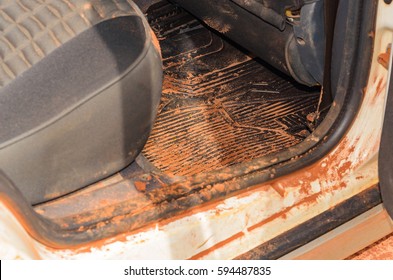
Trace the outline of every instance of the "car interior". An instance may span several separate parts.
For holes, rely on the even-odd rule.
[[[145,225],[175,216],[206,203],[225,198],[251,187],[292,173],[320,159],[340,141],[354,118],[361,103],[359,92],[366,84],[373,40],[366,35],[373,29],[376,4],[371,1],[275,0],[225,0],[221,1],[195,0],[1,0],[0,5],[0,123],[0,192],[27,222],[38,239],[47,243],[67,246],[86,243],[140,228]],[[360,211],[365,211],[381,199],[376,195]],[[310,236],[294,241],[293,248],[306,242]],[[344,213],[340,223],[351,218],[355,213]],[[275,257],[285,253],[288,248],[282,247]]]

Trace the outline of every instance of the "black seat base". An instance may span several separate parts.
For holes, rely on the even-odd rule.
[[[161,59],[158,50],[153,46],[150,30],[140,11],[136,9],[133,14],[103,21],[81,33],[54,51],[14,80],[0,91],[0,118],[1,122],[0,139],[0,168],[13,181],[30,203],[34,204],[49,200],[71,192],[105,177],[123,168],[134,160],[144,146],[153,124],[160,98],[162,77]]]

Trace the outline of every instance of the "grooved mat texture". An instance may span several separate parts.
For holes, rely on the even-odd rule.
[[[162,99],[157,119],[151,135],[143,152],[144,156],[159,170],[175,175],[191,175],[247,161],[288,148],[302,141],[310,132],[307,122],[307,115],[316,110],[319,97],[319,90],[302,87],[290,79],[274,71],[208,29],[183,10],[163,0],[149,8],[147,16],[151,26],[158,38],[161,46],[164,66],[164,81]]]

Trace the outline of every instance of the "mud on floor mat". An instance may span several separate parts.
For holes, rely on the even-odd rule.
[[[157,168],[164,172],[176,175],[191,175],[243,162],[285,149],[300,142],[310,133],[307,123],[307,114],[316,111],[319,97],[318,89],[308,89],[297,84],[293,81],[269,69],[208,29],[181,9],[164,1],[150,7],[147,13],[148,20],[159,40],[162,51],[164,70],[164,81],[162,98],[157,119],[151,135],[143,151],[144,156]]]

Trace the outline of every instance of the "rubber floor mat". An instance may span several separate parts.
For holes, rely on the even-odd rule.
[[[248,161],[262,156],[280,151],[301,142],[310,132],[307,122],[307,115],[316,111],[319,97],[319,90],[302,87],[290,79],[276,72],[249,56],[238,48],[207,28],[180,8],[163,1],[150,7],[146,14],[151,26],[158,37],[162,51],[164,70],[164,81],[162,98],[157,119],[151,135],[142,154],[157,168],[172,175],[190,175]]]

